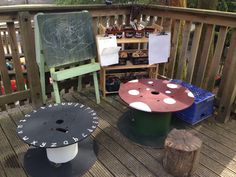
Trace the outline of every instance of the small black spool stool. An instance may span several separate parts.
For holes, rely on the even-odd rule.
[[[98,127],[98,118],[96,112],[89,107],[79,103],[55,103],[57,104],[52,104],[46,107],[42,107],[37,110],[35,110],[29,114],[26,114],[24,119],[20,120],[17,126],[17,134],[24,142],[35,147],[29,149],[24,156],[24,166],[28,174],[33,177],[73,177],[82,175],[96,162],[96,156],[94,152],[94,145],[93,140],[88,136]]]

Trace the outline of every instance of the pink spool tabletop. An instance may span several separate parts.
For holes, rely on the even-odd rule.
[[[155,79],[141,79],[137,80],[132,80],[128,82],[121,85],[119,91],[119,95],[123,101],[127,103],[131,107],[141,111],[150,112],[174,112],[182,110],[187,108],[193,104],[194,100],[194,95],[186,88],[180,85],[171,82],[167,80]]]

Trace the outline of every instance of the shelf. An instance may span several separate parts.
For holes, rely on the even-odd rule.
[[[101,85],[100,89],[102,90],[104,98],[106,95],[107,94],[118,93],[118,91],[108,92],[106,89],[106,76],[111,73],[117,76],[119,76],[121,73],[137,71],[138,69],[138,74],[135,75],[137,75],[141,73],[139,72],[144,72],[144,75],[146,75],[151,78],[157,77],[156,76],[157,66],[159,65],[155,64],[150,64],[152,65],[146,64],[134,65],[127,57],[127,61],[126,65],[120,65],[102,66],[101,68],[100,75],[100,81]],[[138,47],[134,46],[137,49],[125,49],[125,45],[122,45],[123,44],[135,44],[148,43],[149,39],[145,37],[140,38],[136,38],[135,37],[131,38],[125,38],[117,39],[117,44],[120,44],[122,47],[123,50],[120,51],[125,51],[129,53],[132,53],[138,50],[146,50],[147,46],[146,45],[142,46],[143,45],[138,45]],[[143,47],[142,48],[142,49],[139,48]]]
[[[117,39],[117,43],[119,44],[132,43],[148,43],[148,38],[144,37],[140,38],[136,38],[132,37],[133,38],[125,38]]]
[[[126,65],[116,65],[103,67],[104,70],[120,70],[131,69],[146,68],[155,68],[158,66],[155,64],[150,65],[144,64],[138,65],[134,65],[129,61],[128,60]]]

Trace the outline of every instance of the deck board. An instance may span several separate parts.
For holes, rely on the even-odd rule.
[[[98,159],[92,167],[83,177],[124,177],[128,176],[141,177],[155,176],[160,177],[173,177],[163,170],[162,163],[163,149],[156,149],[138,145],[129,140],[123,136],[117,127],[117,121],[122,114],[128,110],[127,106],[120,100],[118,96],[114,95],[109,96],[101,100],[101,104],[97,105],[94,100],[95,98],[93,90],[88,89],[81,93],[71,92],[63,95],[63,101],[72,102],[78,102],[83,103],[91,107],[97,112],[100,119],[99,122],[99,126],[94,133],[93,131],[92,137],[97,143],[98,147]],[[204,143],[201,151],[200,162],[198,168],[193,177],[236,177],[236,121],[231,121],[230,124],[218,124],[211,120],[207,120],[202,123],[194,126],[186,125],[189,130],[201,138]],[[18,107],[0,113],[0,137],[1,141],[0,146],[0,177],[27,177],[21,162],[23,155],[29,147],[19,139],[16,134],[16,122],[23,117],[23,115],[33,110],[31,104]]]

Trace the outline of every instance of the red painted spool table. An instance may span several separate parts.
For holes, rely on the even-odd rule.
[[[127,125],[124,127],[122,127],[122,122],[119,126],[122,132],[129,131],[124,133],[128,138],[131,134],[131,139],[141,144],[152,146],[158,146],[159,142],[153,145],[149,143],[147,143],[147,139],[150,138],[156,140],[161,137],[161,147],[165,137],[169,130],[171,118],[171,113],[185,109],[192,105],[194,101],[194,97],[192,93],[186,88],[180,85],[172,83],[168,80],[154,79],[141,79],[139,80],[133,80],[121,85],[119,91],[119,95],[123,101],[129,105],[129,107],[133,108],[131,114],[127,116],[126,121],[124,119],[123,122]],[[145,140],[139,140],[143,138]],[[129,129],[131,130],[124,130]]]

